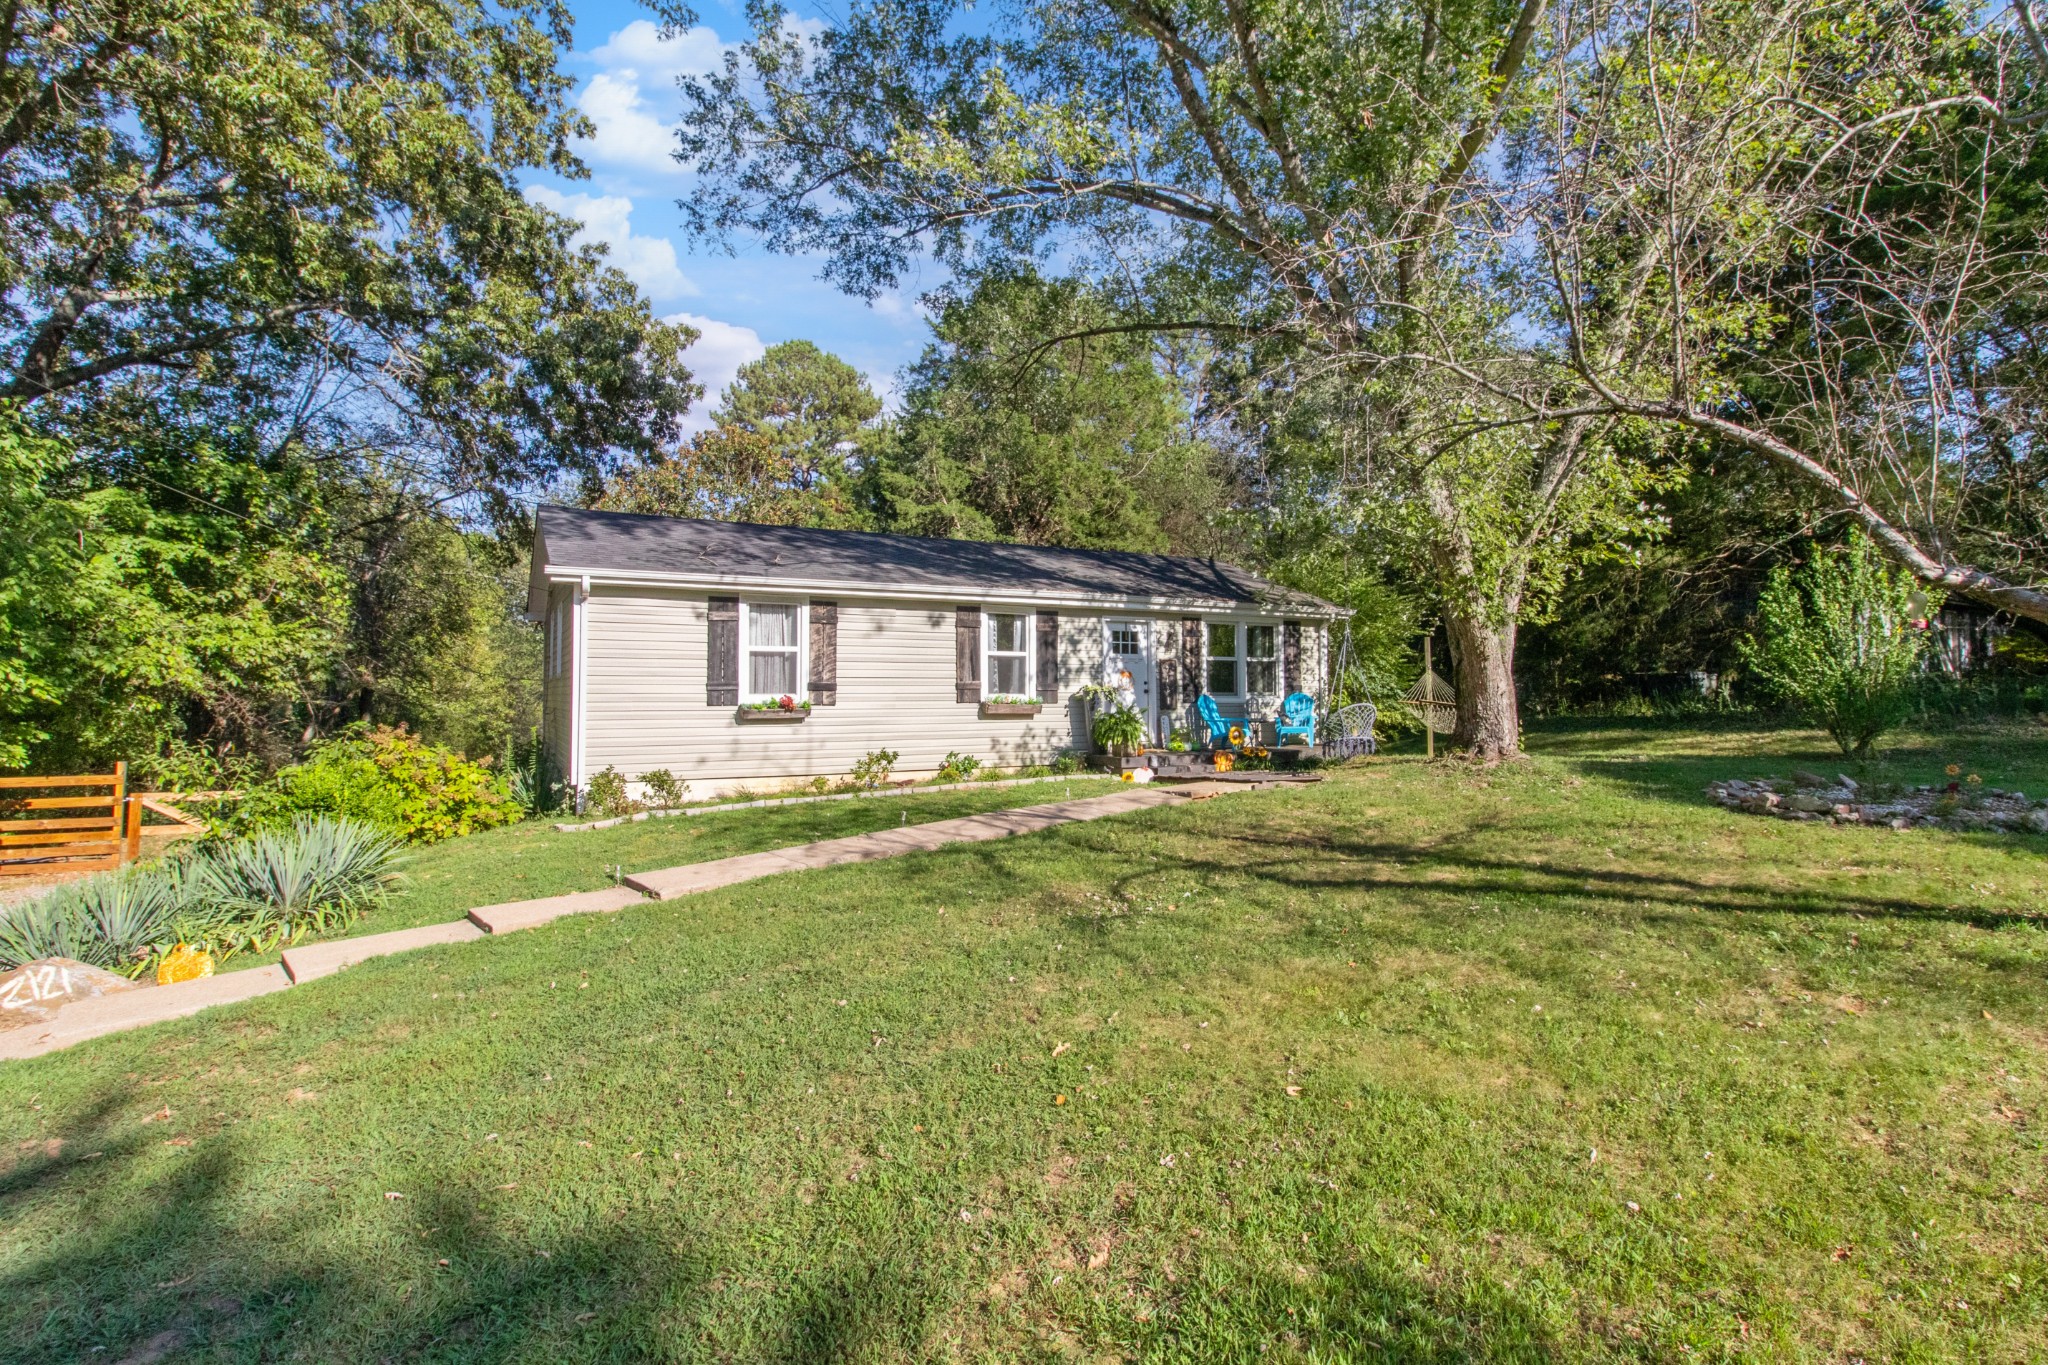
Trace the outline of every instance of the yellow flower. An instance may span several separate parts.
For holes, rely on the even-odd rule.
[[[214,959],[209,953],[181,942],[161,960],[155,976],[159,985],[167,985],[211,976],[215,969]]]
[[[1232,725],[1228,730],[1227,734],[1228,742],[1233,746],[1238,746],[1242,744],[1245,737],[1245,733],[1242,727]]]
[[[1977,774],[1971,772],[1966,779],[1967,784],[1976,785],[1981,784],[1982,778]]]
[[[1945,770],[1946,774],[1951,777],[1955,777],[1959,775],[1961,771],[1959,764],[1950,763]]]

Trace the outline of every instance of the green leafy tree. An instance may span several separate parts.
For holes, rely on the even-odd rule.
[[[970,292],[943,294],[933,324],[936,339],[908,374],[902,417],[863,477],[879,525],[916,534],[1158,552],[1211,553],[1222,543],[1215,523],[1230,501],[1223,463],[1213,446],[1195,437],[1183,388],[1162,365],[1150,338],[1128,322],[1104,294],[1077,280],[1047,280],[1029,272],[1004,272],[981,279]]]
[[[1246,0],[1016,0],[994,26],[962,23],[956,0],[864,0],[816,37],[797,34],[768,6],[757,10],[754,34],[723,72],[690,81],[683,150],[706,180],[685,211],[702,234],[758,233],[775,249],[824,254],[828,279],[869,295],[894,283],[923,248],[967,271],[1056,249],[1095,278],[1127,280],[1154,311],[1123,326],[1201,339],[1242,362],[1232,401],[1249,439],[1309,464],[1308,476],[1351,503],[1346,523],[1399,542],[1441,609],[1454,649],[1461,743],[1477,754],[1513,754],[1520,744],[1512,661],[1517,623],[1590,543],[1642,534],[1640,448],[1615,438],[1628,424],[1559,417],[1542,422],[1467,377],[1480,360],[1520,354],[1526,284],[1500,266],[1518,241],[1494,191],[1506,137],[1536,113],[1544,64],[1579,53],[1578,29],[1550,34],[1547,0],[1320,0],[1307,4]],[[1347,451],[1371,446],[1370,479],[1332,481]]]
[[[721,426],[700,434],[672,453],[622,471],[612,479],[594,505],[604,509],[666,516],[769,524],[848,528],[859,520],[844,477],[819,477],[805,462],[807,452],[764,432]]]
[[[787,468],[786,480],[798,491],[810,492],[842,477],[847,460],[868,425],[881,413],[882,404],[858,369],[807,341],[798,339],[770,346],[760,358],[741,366],[712,415],[719,428],[768,438]]]
[[[1745,643],[1743,654],[1760,681],[1795,706],[1835,740],[1845,755],[1860,756],[1910,712],[1913,679],[1920,659],[1927,620],[1940,609],[1940,593],[1922,591],[1908,572],[1892,570],[1870,541],[1858,533],[1839,551],[1818,555],[1797,571],[1781,568],[1772,573],[1758,602],[1758,634]]]
[[[571,24],[561,0],[440,0],[243,3],[238,0],[155,0],[78,6],[35,0],[6,11],[0,105],[0,396],[31,403],[41,424],[90,423],[107,385],[143,383],[298,392],[296,407],[430,464],[437,480],[511,517],[522,486],[571,470],[595,484],[614,451],[651,451],[673,440],[694,390],[678,356],[693,334],[656,321],[629,282],[595,251],[568,248],[573,225],[525,200],[517,177],[531,167],[579,174],[569,142],[588,125],[565,101],[570,81],[556,67]]]
[[[370,505],[393,515],[366,517],[335,545],[333,553],[352,569],[351,611],[345,644],[335,664],[330,706],[317,718],[322,731],[349,720],[407,726],[423,740],[476,757],[505,754],[513,738],[540,722],[540,636],[523,620],[526,574],[499,540],[463,528],[435,510],[408,505],[388,492]]]
[[[341,571],[321,554],[322,517],[299,468],[259,457],[246,430],[199,433],[170,427],[120,455],[128,480],[118,484],[60,441],[33,432],[12,409],[0,413],[0,767],[73,768],[125,758],[142,763],[196,726],[218,746],[262,749],[320,690],[346,618]]]

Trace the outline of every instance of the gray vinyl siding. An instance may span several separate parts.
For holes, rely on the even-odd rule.
[[[955,601],[875,602],[816,596],[838,602],[837,705],[814,707],[805,721],[790,725],[743,724],[735,719],[734,707],[706,705],[707,600],[701,592],[598,586],[586,606],[585,776],[613,766],[629,779],[664,768],[706,797],[729,785],[846,774],[868,751],[897,750],[896,771],[905,775],[935,771],[949,751],[961,751],[999,769],[1048,762],[1064,749],[1086,747],[1086,726],[1071,693],[1101,676],[1105,648],[1104,615],[1060,608],[1059,698],[1030,719],[981,719],[976,706],[955,701]],[[1174,665],[1181,613],[1147,616],[1115,612],[1116,618],[1158,621],[1162,669]],[[548,694],[551,745],[559,713],[562,755],[568,756],[567,687],[559,705],[553,679]],[[1304,630],[1304,679],[1312,684],[1320,677],[1320,627]],[[799,594],[775,594],[762,600],[801,601]]]

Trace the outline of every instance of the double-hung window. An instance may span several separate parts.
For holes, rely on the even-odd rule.
[[[1031,695],[1032,659],[1032,617],[1028,614],[986,613],[985,642],[984,697]]]
[[[1217,696],[1241,696],[1239,668],[1241,663],[1239,628],[1235,622],[1210,622],[1207,628],[1207,654],[1206,691]]]
[[[742,602],[740,675],[744,701],[762,701],[790,696],[802,701],[803,608],[797,604]]]
[[[1270,694],[1279,691],[1279,663],[1277,649],[1277,630],[1272,624],[1251,624],[1244,627],[1247,693]]]

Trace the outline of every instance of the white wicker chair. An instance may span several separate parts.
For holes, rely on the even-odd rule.
[[[1340,708],[1331,716],[1331,729],[1335,747],[1346,756],[1376,753],[1376,738],[1374,733],[1378,710],[1372,702],[1360,702]]]

